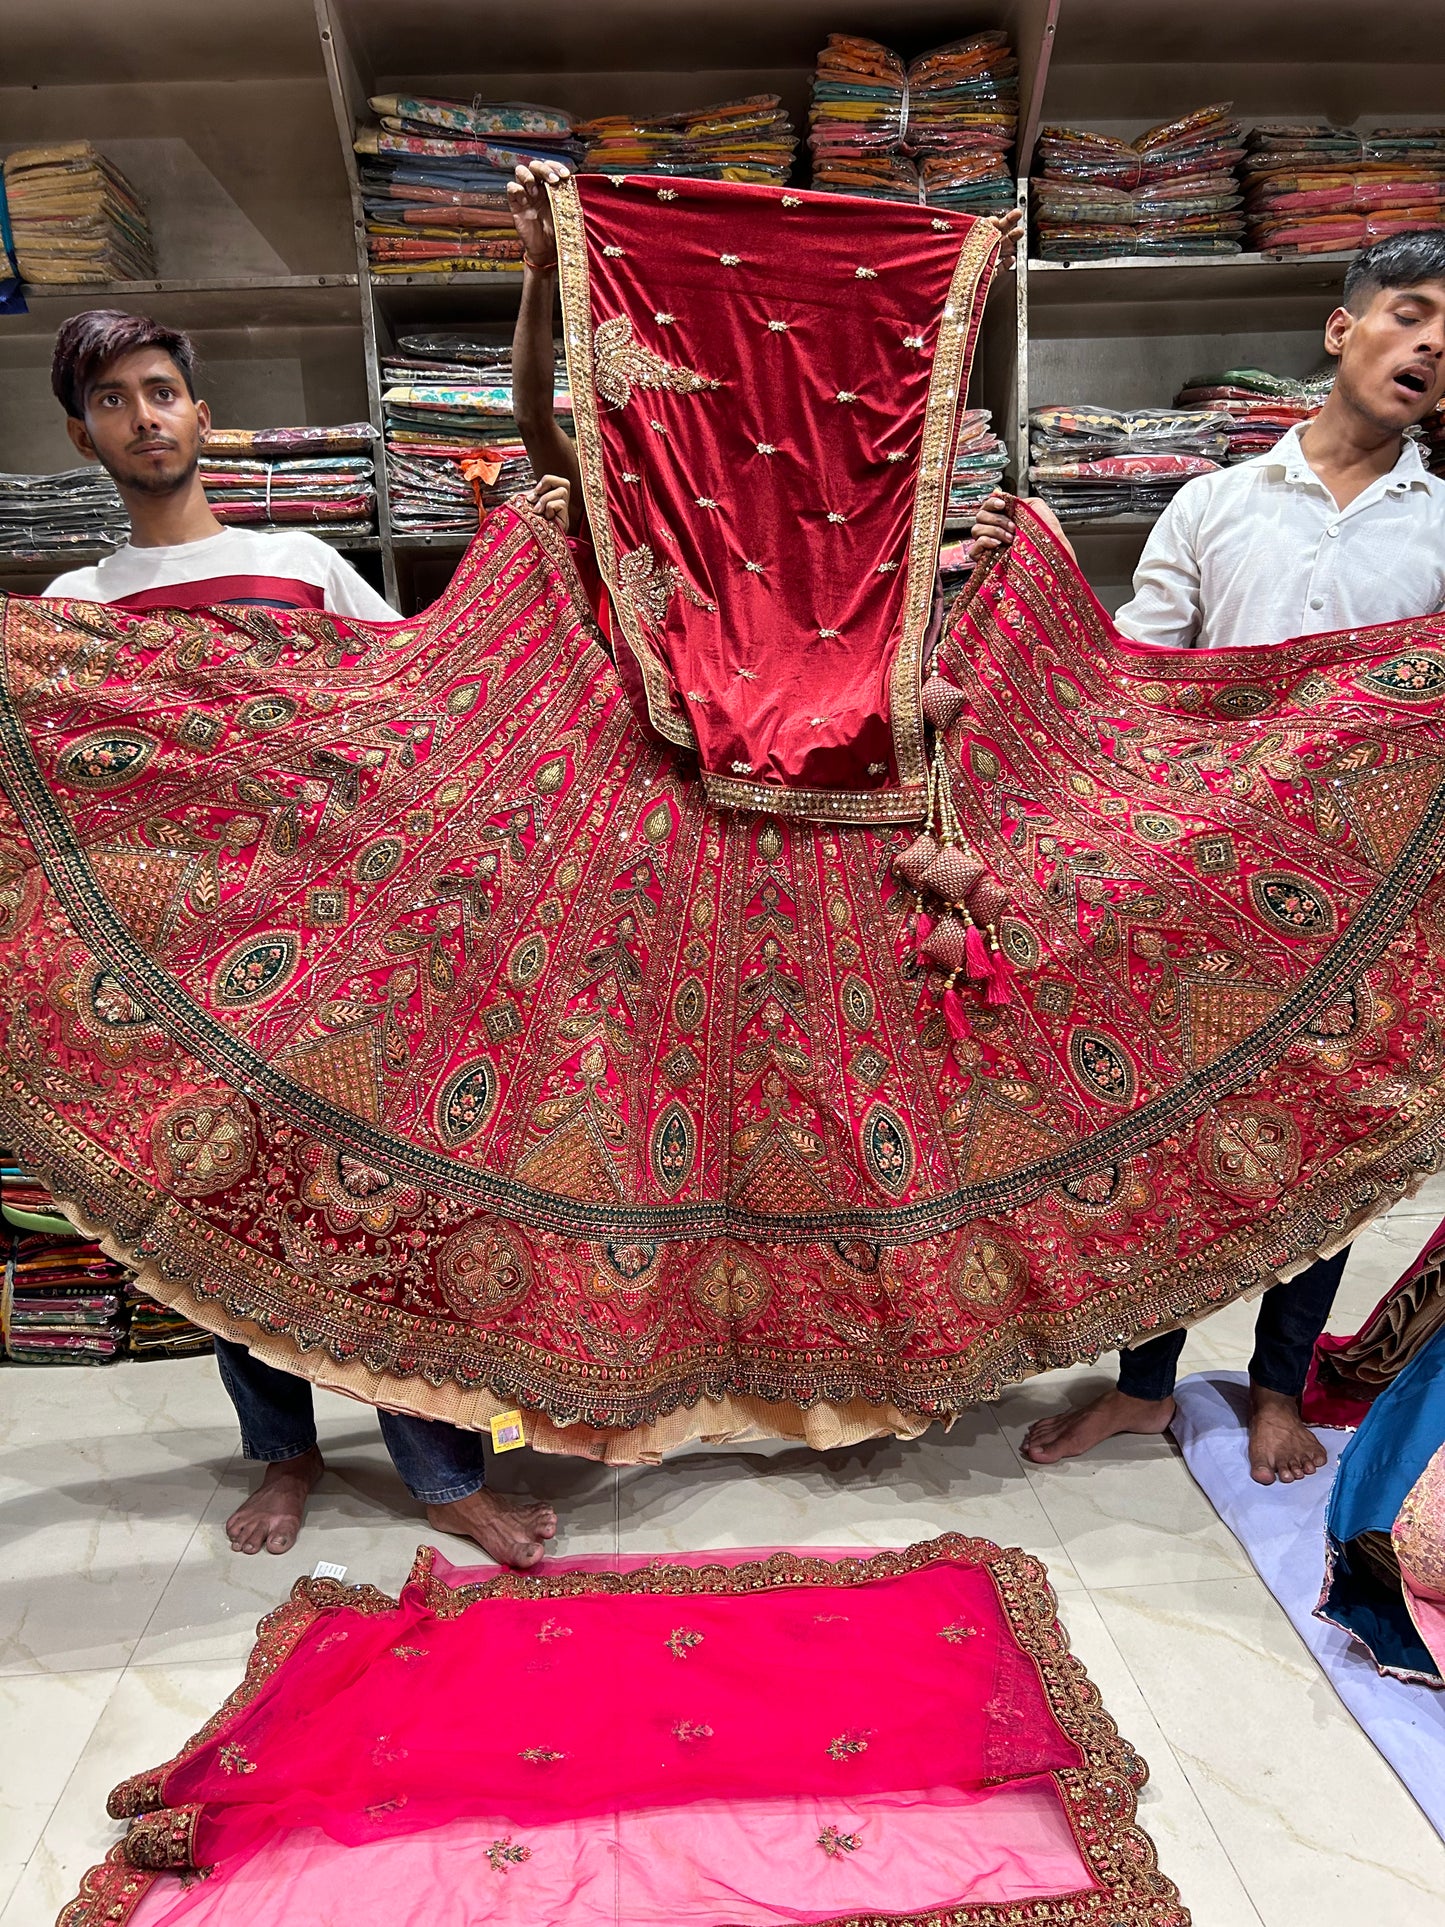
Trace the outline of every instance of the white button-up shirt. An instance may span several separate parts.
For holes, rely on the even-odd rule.
[[[1297,636],[1350,629],[1438,612],[1445,607],[1445,483],[1428,473],[1415,442],[1407,440],[1393,469],[1370,484],[1342,510],[1309,465],[1296,426],[1269,451],[1240,464],[1192,480],[1178,492],[1150,534],[1134,577],[1134,594],[1114,618],[1119,631],[1133,640],[1184,647],[1213,648],[1281,642]]]

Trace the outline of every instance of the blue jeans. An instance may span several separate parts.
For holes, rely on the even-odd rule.
[[[312,1392],[309,1381],[266,1365],[243,1346],[216,1338],[215,1352],[221,1378],[238,1416],[244,1454],[250,1460],[276,1462],[299,1457],[317,1445]],[[443,1423],[377,1409],[380,1428],[393,1464],[415,1499],[424,1504],[443,1504],[466,1498],[485,1487],[483,1435]]]
[[[1297,1399],[1304,1388],[1315,1343],[1324,1329],[1348,1258],[1348,1247],[1330,1258],[1320,1259],[1289,1282],[1274,1285],[1265,1292],[1256,1318],[1255,1349],[1248,1368],[1252,1383]],[[1171,1332],[1120,1353],[1119,1390],[1138,1399],[1157,1401],[1173,1395],[1178,1362],[1188,1335],[1183,1330]]]

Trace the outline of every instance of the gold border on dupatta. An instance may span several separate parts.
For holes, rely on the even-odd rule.
[[[942,311],[925,412],[909,541],[904,606],[897,654],[890,678],[890,724],[899,776],[898,787],[889,790],[803,789],[700,771],[708,800],[721,807],[817,821],[874,824],[922,820],[927,804],[927,768],[921,700],[923,639],[928,629],[949,480],[949,459],[965,394],[965,376],[980,325],[979,288],[998,256],[998,233],[984,220],[974,219],[959,253]],[[617,554],[606,487],[593,364],[591,297],[586,235],[575,175],[549,189],[556,233],[568,368],[584,493],[598,562],[626,642],[641,670],[652,723],[668,741],[696,750],[693,727],[672,698],[666,671],[618,589]]]
[[[585,502],[598,566],[609,593],[623,642],[638,663],[652,724],[666,740],[682,748],[697,749],[690,721],[673,700],[665,667],[644,636],[626,599],[620,592],[616,546],[606,489],[593,360],[590,275],[585,231],[575,175],[548,187],[556,234],[567,365]]]

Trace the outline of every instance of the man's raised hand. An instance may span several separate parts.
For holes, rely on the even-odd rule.
[[[543,160],[517,165],[514,179],[507,187],[508,207],[524,251],[524,265],[536,272],[545,272],[555,268],[557,261],[556,237],[547,190],[569,178],[570,171],[564,164]]]

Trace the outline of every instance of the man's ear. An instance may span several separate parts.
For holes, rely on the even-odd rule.
[[[1330,315],[1325,326],[1324,341],[1327,352],[1337,359],[1342,353],[1357,318],[1347,307],[1339,306]]]
[[[212,423],[212,419],[208,404],[203,400],[196,403],[196,410],[200,433],[203,438],[210,430]]]
[[[66,430],[73,445],[84,459],[91,462],[98,462],[100,458],[90,438],[84,421],[67,415],[66,422]]]

